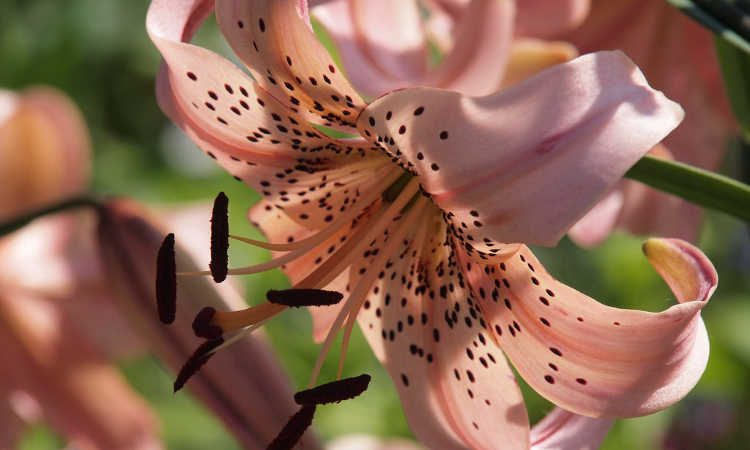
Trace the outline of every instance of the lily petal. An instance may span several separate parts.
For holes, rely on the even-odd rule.
[[[636,161],[680,122],[684,112],[679,106],[648,86],[642,74],[621,52],[600,52],[586,55],[547,70],[525,81],[491,96],[473,99],[451,92],[427,89],[410,89],[391,93],[372,103],[359,118],[358,125],[362,133],[383,137],[383,148],[406,168],[419,176],[425,189],[448,216],[464,244],[487,256],[498,242],[524,242],[537,245],[554,245],[577,219],[581,217]]]
[[[501,87],[503,89],[526,79],[552,66],[566,62],[578,56],[578,51],[571,45],[565,42],[551,42],[527,38],[518,38],[513,41]]]
[[[150,36],[165,57],[166,67],[160,72],[157,89],[162,107],[190,138],[237,179],[245,182],[284,209],[289,216],[313,228],[325,226],[329,217],[345,210],[354,192],[366,192],[371,184],[379,182],[380,178],[356,170],[357,162],[382,173],[392,170],[389,161],[378,152],[371,151],[372,145],[361,139],[337,140],[326,136],[255,83],[233,64],[215,53],[174,39],[185,36],[189,27],[197,27],[192,8],[182,8],[172,11],[168,0],[159,0],[152,3],[147,20]],[[308,203],[317,204],[320,208],[309,208]],[[172,20],[180,22],[181,26],[175,27]]]
[[[555,37],[571,42],[583,52],[604,48],[617,48],[622,50],[640,66],[652,85],[683,106],[687,112],[684,123],[666,138],[663,143],[673,154],[676,160],[710,170],[717,170],[724,157],[728,140],[736,129],[736,123],[727,100],[714,47],[712,33],[665,2],[629,0],[594,0],[587,20],[576,30]],[[619,226],[635,233],[660,235],[692,240],[697,237],[702,216],[699,208],[688,202],[627,182],[624,209]],[[648,44],[659,41],[658,47]]]
[[[422,27],[421,16],[417,3],[413,1],[393,0],[375,2],[364,0],[338,0],[314,9],[313,14],[326,28],[338,47],[347,76],[356,88],[367,95],[373,97],[424,77],[427,70],[427,57],[424,31]]]
[[[378,2],[336,2],[315,9],[315,14],[327,28],[341,50],[343,63],[355,86],[369,96],[376,97],[388,91],[406,86],[431,86],[460,91],[468,95],[484,95],[496,91],[503,76],[513,34],[514,2],[507,0],[474,0],[461,9],[460,19],[455,25],[455,41],[443,62],[434,70],[428,72],[425,67],[427,60],[424,49],[424,31],[421,24],[416,23],[419,18],[415,2],[398,2],[398,7],[389,8]],[[390,25],[383,27],[383,23],[398,25],[398,31],[391,31]],[[396,21],[391,18],[395,11],[399,11]],[[386,13],[390,19],[383,21],[381,17]],[[398,38],[405,34],[409,37],[406,41]],[[406,59],[416,61],[405,64]]]
[[[568,236],[578,245],[588,248],[593,247],[604,241],[615,227],[621,212],[624,201],[624,195],[620,189],[615,188],[611,191],[569,229]]]
[[[15,388],[26,392],[43,405],[44,418],[74,444],[83,448],[144,449],[161,448],[157,435],[158,424],[144,401],[132,390],[119,372],[109,364],[91,343],[78,332],[80,318],[70,316],[55,304],[58,299],[41,297],[23,290],[5,287],[0,302],[0,340],[3,344],[2,353],[13,369],[2,374]]]
[[[617,309],[603,305],[552,278],[529,250],[525,247],[502,263],[484,270],[473,268],[465,272],[474,292],[478,293],[482,310],[497,340],[520,374],[538,393],[567,410],[591,417],[631,417],[649,414],[670,406],[689,392],[703,373],[708,359],[708,340],[705,327],[699,313],[716,288],[718,277],[711,263],[698,249],[683,241],[671,239],[651,239],[643,247],[649,260],[673,291],[679,303],[659,313]]]
[[[456,276],[457,268],[446,265],[452,251],[439,236],[445,236],[445,226],[439,216],[431,212],[434,221],[411,231],[394,254],[404,257],[393,258],[369,294],[359,315],[359,324],[375,353],[388,370],[399,393],[409,425],[417,438],[428,448],[455,449],[494,449],[502,442],[502,448],[529,448],[529,425],[523,400],[510,367],[477,319],[477,304],[472,304],[465,286],[447,282]],[[373,269],[371,256],[356,264],[352,273]],[[382,236],[371,248],[382,249],[386,241]],[[452,315],[461,315],[457,322],[447,319]]]
[[[531,441],[533,450],[557,450],[561,449],[572,450],[594,450],[599,449],[614,421],[613,419],[602,419],[586,417],[569,412],[561,408],[555,408],[531,429]]]
[[[518,12],[516,21],[517,33],[523,36],[530,36],[542,38],[547,38],[572,29],[581,24],[588,15],[590,7],[590,0],[524,0],[518,2]],[[599,46],[599,49],[608,47]]]
[[[338,69],[326,49],[318,40],[312,30],[307,13],[307,2],[294,0],[254,0],[250,1],[226,0],[218,3],[216,13],[219,25],[230,45],[245,64],[256,81],[295,112],[309,113],[320,118],[319,122],[330,125],[335,124],[353,128],[355,120],[364,105],[363,101]]]

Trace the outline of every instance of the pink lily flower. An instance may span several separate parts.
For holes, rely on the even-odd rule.
[[[30,226],[0,239],[0,336],[4,361],[0,372],[1,415],[13,420],[4,423],[1,443],[13,448],[26,422],[45,420],[65,436],[71,444],[83,449],[106,448],[150,449],[160,447],[157,436],[157,423],[146,404],[129,386],[117,369],[110,364],[100,348],[80,328],[81,315],[74,312],[76,299],[85,296],[67,253],[71,247],[78,247],[76,229],[83,223],[79,215],[58,215],[34,221]],[[90,158],[87,130],[76,107],[62,93],[46,88],[36,88],[19,94],[4,91],[0,93],[0,156],[3,186],[0,196],[0,220],[5,220],[82,190],[86,181]]]
[[[654,87],[662,90],[686,109],[685,123],[666,138],[661,146],[654,149],[653,155],[670,158],[709,170],[717,170],[722,162],[728,141],[736,127],[727,99],[713,46],[713,37],[711,33],[663,1],[653,0],[629,0],[603,1],[593,0],[588,18],[573,32],[555,35],[569,41],[583,52],[605,49],[621,49],[641,68]],[[598,245],[615,227],[639,234],[652,234],[677,237],[691,241],[697,239],[702,217],[702,209],[679,198],[662,193],[631,181],[625,181],[570,232],[570,237],[583,246]]]
[[[646,254],[676,294],[678,304],[659,314],[610,308],[553,279],[523,243],[552,246],[643,155],[681,121],[682,108],[649,87],[641,73],[621,52],[596,52],[552,68],[496,94],[475,98],[444,90],[425,88],[399,90],[366,104],[340,72],[311,30],[306,1],[217,1],[218,25],[253,78],[219,55],[188,43],[214,2],[195,0],[154,0],[149,9],[146,29],[165,60],[156,85],[161,108],[211,157],[266,198],[250,212],[250,219],[265,232],[271,243],[236,238],[280,254],[272,261],[228,271],[233,275],[257,273],[276,267],[284,267],[295,287],[346,291],[345,300],[336,307],[312,308],[323,349],[314,370],[312,384],[336,333],[344,329],[344,346],[357,320],[378,358],[384,363],[397,385],[412,431],[429,448],[519,448],[596,447],[615,417],[646,415],[675,403],[693,387],[705,368],[709,346],[700,313],[718,282],[713,266],[699,250],[679,240],[653,240],[645,245]],[[269,302],[240,311],[217,311],[202,324],[227,333],[257,327],[287,307]],[[499,346],[531,387],[560,407],[532,430],[513,374]],[[360,138],[333,139],[312,123],[358,132]]]
[[[547,42],[532,38],[522,38],[517,35],[539,37],[572,29],[585,17],[587,2],[572,0],[557,2],[542,0],[515,2],[511,0],[435,0],[427,2],[430,16],[425,22],[422,5],[415,1],[399,1],[335,0],[326,2],[312,9],[314,15],[327,29],[340,51],[344,68],[353,86],[366,95],[375,97],[400,87],[429,86],[453,90],[472,95],[486,95],[508,86],[552,65],[564,62],[578,55],[575,48],[564,42]],[[444,59],[436,68],[429,68],[430,40],[446,55]]]

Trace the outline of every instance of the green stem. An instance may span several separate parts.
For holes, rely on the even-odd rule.
[[[69,198],[62,201],[11,219],[5,222],[0,223],[0,237],[11,233],[23,227],[35,219],[46,215],[55,213],[70,209],[84,207],[100,208],[102,204],[100,200],[90,195],[84,195],[77,197]]]
[[[715,173],[678,162],[665,160],[646,155],[626,173],[626,177],[643,183],[657,189],[677,196],[704,207],[721,211],[750,223],[750,186],[727,177]]]

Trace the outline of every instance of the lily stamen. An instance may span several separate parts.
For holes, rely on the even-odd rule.
[[[295,402],[300,405],[318,405],[332,403],[338,403],[344,400],[355,398],[364,392],[367,388],[371,379],[370,375],[364,374],[359,376],[343,379],[328,383],[309,389],[298,392],[294,395]]]
[[[175,241],[174,234],[170,233],[165,238],[158,252],[157,260],[156,283],[156,295],[159,317],[162,323],[166,324],[170,324],[174,322],[176,315],[176,274]]]

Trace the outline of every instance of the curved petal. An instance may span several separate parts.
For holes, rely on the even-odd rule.
[[[648,86],[640,71],[620,52],[601,52],[583,56],[545,71],[525,81],[491,96],[473,99],[451,92],[427,89],[412,89],[393,92],[372,103],[359,118],[358,125],[362,133],[382,138],[381,146],[408,170],[420,177],[424,187],[458,230],[462,244],[487,256],[498,242],[523,242],[539,245],[554,245],[573,223],[585,213],[644,154],[680,122],[684,112],[679,106]]]
[[[703,373],[708,359],[708,339],[700,313],[715,289],[718,281],[717,275],[709,260],[697,249],[684,241],[667,239],[651,239],[644,246],[644,253],[673,291],[679,303],[660,313],[616,309],[604,305],[553,279],[526,247],[499,265],[485,268],[473,266],[464,271],[474,292],[478,292],[482,311],[493,330],[493,334],[520,374],[538,393],[567,410],[592,417],[630,417],[649,414],[670,406],[689,392]]]
[[[597,245],[605,240],[614,228],[621,213],[624,201],[624,196],[622,192],[618,187],[611,191],[569,229],[568,234],[571,240],[582,247],[589,248]]]
[[[365,0],[338,0],[314,9],[313,14],[325,26],[338,48],[347,76],[357,89],[370,96],[376,96],[383,92],[408,85],[423,77],[427,70],[427,56],[424,32],[421,21],[421,14],[416,1],[386,0],[376,2]]]
[[[445,243],[446,230],[438,212],[431,207],[420,223],[413,227],[391,259],[369,293],[358,318],[360,327],[379,358],[388,370],[399,393],[410,427],[419,440],[428,448],[453,449],[495,449],[500,441],[505,449],[528,448],[529,428],[524,404],[512,371],[490,338],[483,321],[478,319],[478,306],[461,278],[450,246]],[[352,274],[370,270],[373,256],[368,256],[353,266]],[[369,250],[381,249],[387,240],[381,237]]]
[[[316,9],[315,14],[327,28],[340,48],[344,64],[355,86],[369,96],[376,97],[391,90],[413,86],[431,86],[460,91],[468,95],[483,95],[496,91],[503,77],[512,37],[514,10],[513,2],[506,0],[474,0],[462,8],[461,18],[454,25],[455,41],[443,62],[433,71],[427,71],[423,28],[415,2],[392,1],[397,7],[378,2],[361,0],[356,2],[338,2]],[[399,11],[394,21],[394,11]]]
[[[224,0],[217,4],[217,20],[230,45],[245,64],[257,82],[295,112],[320,118],[324,124],[334,124],[353,128],[355,119],[365,104],[336,66],[326,49],[317,39],[311,28],[307,14],[307,2],[295,0],[254,0],[250,1]]]
[[[531,450],[595,450],[599,449],[614,421],[613,419],[603,419],[586,417],[572,413],[560,408],[555,408],[531,429]]]
[[[142,449],[161,448],[157,434],[158,424],[147,405],[128,385],[116,368],[107,363],[95,347],[78,332],[80,318],[69,316],[57,304],[56,300],[33,294],[20,289],[4,286],[0,299],[0,339],[3,356],[6,362],[3,375],[8,377],[14,388],[27,392],[41,405],[44,418],[76,445],[83,448]]]
[[[147,22],[150,36],[165,58],[166,65],[160,74],[158,90],[163,108],[194,142],[235,177],[251,186],[288,213],[290,217],[315,227],[325,224],[327,218],[344,210],[354,193],[378,181],[371,175],[390,169],[388,161],[378,152],[371,151],[372,146],[364,140],[338,140],[329,138],[257,85],[238,68],[224,58],[210,51],[173,39],[174,35],[183,36],[187,27],[196,23],[189,8],[174,14],[168,7],[170,2],[156,1],[150,8]],[[173,20],[183,23],[175,32]],[[308,203],[315,204],[317,208],[309,208]]]
[[[588,15],[590,7],[590,0],[523,0],[518,2],[518,11],[516,21],[516,31],[518,35],[548,38],[573,29],[580,25]],[[596,49],[601,49],[609,47],[600,46]]]
[[[714,49],[712,33],[665,2],[642,0],[597,0],[592,2],[590,15],[578,30],[557,37],[570,41],[583,52],[604,48],[620,48],[640,66],[652,85],[683,106],[687,112],[684,123],[663,140],[676,160],[710,170],[717,170],[724,158],[728,139],[737,127],[728,103]],[[701,216],[700,209],[688,203],[650,189],[636,188],[634,183],[628,183],[625,200],[626,208],[620,226],[636,233],[652,233],[692,240],[696,238]],[[633,218],[646,218],[637,211],[651,211],[649,220],[642,222],[628,219],[630,209],[634,210]],[[661,44],[655,46],[647,44],[657,41]]]
[[[466,7],[455,27],[455,39],[453,47],[439,66],[433,71],[429,73],[422,85],[438,87],[455,91],[471,96],[487,95],[496,91],[503,78],[513,36],[513,22],[515,15],[515,2],[508,0],[473,0]]]

